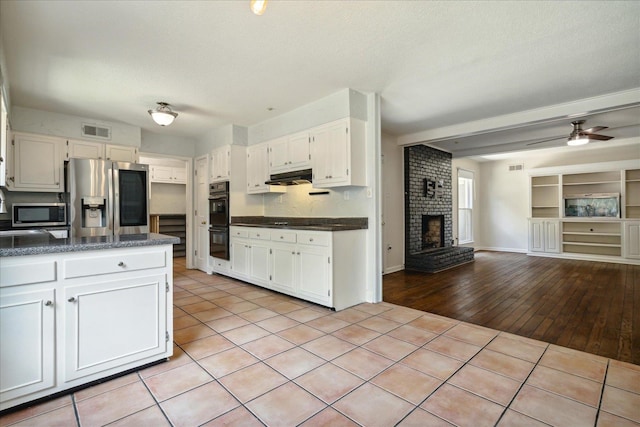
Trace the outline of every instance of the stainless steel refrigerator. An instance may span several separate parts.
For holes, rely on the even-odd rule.
[[[69,205],[70,237],[102,236],[149,233],[149,174],[148,165],[123,162],[113,162],[109,160],[85,159],[70,159],[65,166],[66,191]]]

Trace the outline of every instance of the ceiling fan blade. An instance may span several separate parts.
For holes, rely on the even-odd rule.
[[[606,126],[596,126],[582,131],[582,133],[593,133],[609,128]]]
[[[614,138],[614,137],[607,136],[594,134],[589,134],[585,135],[588,139],[593,140],[607,141]]]
[[[564,139],[567,137],[563,136],[559,136],[557,137],[551,138],[538,141],[532,142],[525,144],[527,146],[535,145],[556,140]]]

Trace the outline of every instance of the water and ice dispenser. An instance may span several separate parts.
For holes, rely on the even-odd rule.
[[[102,228],[107,226],[107,199],[100,197],[83,197],[81,205],[82,213],[82,228]]]

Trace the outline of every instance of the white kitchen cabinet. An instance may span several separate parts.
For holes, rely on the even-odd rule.
[[[74,158],[95,159],[105,159],[105,144],[100,142],[73,140],[67,140],[67,152],[66,159]]]
[[[109,144],[105,144],[105,156],[107,160],[118,161],[133,163],[138,163],[139,159],[139,153],[137,148],[132,146],[115,145]]]
[[[311,167],[311,162],[310,139],[309,133],[306,131],[290,135],[268,142],[269,152],[269,173],[272,174],[307,169]]]
[[[90,281],[83,281],[76,285],[66,286],[64,290],[65,328],[65,380],[69,381],[114,368],[139,360],[165,354],[169,345],[166,324],[167,318],[166,275],[159,274],[150,276],[123,278],[96,283],[94,278]]]
[[[366,287],[366,260],[361,250],[366,238],[364,230],[355,230],[336,232],[231,226],[231,242],[237,247],[231,251],[231,264],[237,266],[229,270],[228,275],[255,284],[339,310],[365,301]]]
[[[270,284],[272,289],[291,295],[295,295],[296,287],[296,265],[295,244],[288,244],[276,243],[271,245],[270,280]]]
[[[624,226],[624,254],[625,258],[632,259],[640,259],[640,221],[625,221]]]
[[[8,113],[4,99],[4,90],[0,84],[0,187],[4,187],[6,184],[6,176],[7,154],[7,147],[9,135],[8,117]]]
[[[230,269],[235,277],[239,279],[246,280],[249,278],[250,270],[250,254],[249,241],[246,239],[231,237],[230,240]]]
[[[0,325],[0,402],[8,401],[26,395],[50,389],[55,386],[55,291],[49,286],[43,289],[32,285],[24,285],[0,289]],[[34,266],[25,265],[24,269],[30,269]]]
[[[529,244],[529,251],[533,252],[556,253],[560,253],[560,234],[559,230],[560,224],[559,220],[539,219],[530,219]]]
[[[173,323],[172,303],[172,245],[151,246],[25,256],[3,257],[0,267],[0,406],[2,410],[132,369],[171,356]]]
[[[63,168],[66,140],[61,138],[33,134],[15,133],[10,148],[8,168],[7,189],[17,191],[44,192],[64,192]]]
[[[312,148],[311,163],[313,171],[313,186],[319,188],[326,188],[344,186],[366,186],[366,156],[365,123],[357,119],[345,118],[311,129],[311,144]]]
[[[182,184],[186,184],[186,168],[182,167],[175,167],[159,165],[150,165],[150,182],[155,183]]]
[[[247,147],[247,194],[259,194],[271,192],[286,192],[285,186],[271,186],[264,183],[270,179],[269,164],[269,149],[268,144],[264,143]]]
[[[229,144],[212,150],[210,153],[210,182],[228,180],[230,176],[230,156],[231,148]]]

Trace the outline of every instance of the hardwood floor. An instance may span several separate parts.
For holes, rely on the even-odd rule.
[[[434,274],[401,271],[385,275],[383,281],[383,301],[405,306],[587,352],[640,365],[640,266],[536,257],[512,253],[478,251],[475,255],[475,262]]]

